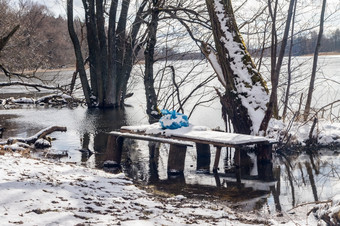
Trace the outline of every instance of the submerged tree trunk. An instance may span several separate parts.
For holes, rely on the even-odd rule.
[[[225,89],[225,92],[217,91],[222,105],[232,123],[236,133],[251,134],[257,134],[266,110],[266,105],[269,99],[268,92],[265,82],[260,74],[257,70],[246,48],[242,38],[238,30],[230,0],[206,0],[208,10],[212,27],[215,42],[216,52],[207,45],[202,46],[202,50],[212,65],[218,76],[219,80]]]
[[[155,61],[154,58],[154,53],[156,42],[157,42],[156,38],[159,16],[160,11],[157,4],[154,4],[154,8],[152,10],[151,22],[150,22],[148,30],[148,35],[147,44],[146,48],[144,52],[145,60],[145,69],[144,82],[146,98],[147,107],[146,112],[149,118],[149,123],[153,123],[159,120],[161,115],[158,109],[157,101],[157,97],[154,86],[154,79],[153,66]]]
[[[314,90],[314,86],[316,74],[318,59],[319,52],[321,45],[321,41],[323,34],[324,24],[324,20],[326,4],[326,0],[323,0],[321,12],[320,21],[319,32],[317,41],[315,49],[313,61],[313,65],[311,77],[310,82],[307,99],[304,112],[304,120],[305,122],[308,118],[310,111],[311,104],[313,92]]]
[[[119,0],[111,0],[109,13],[107,17],[105,11],[106,1],[98,0],[82,0],[85,11],[85,20],[87,31],[87,40],[89,52],[90,78],[88,83],[79,42],[73,28],[73,14],[70,12],[73,8],[73,0],[68,0],[68,21],[70,33],[76,54],[77,63],[82,81],[83,89],[88,107],[115,107],[123,105],[127,86],[133,64],[136,58],[136,54],[143,44],[143,40],[137,40],[138,35],[143,19],[142,19],[147,0],[143,1],[136,14],[135,20],[132,25],[130,34],[127,31],[127,23],[130,0],[125,0],[121,1],[121,7],[118,7]],[[118,8],[120,12],[118,21],[116,21]],[[105,17],[108,18],[108,27],[106,24]]]

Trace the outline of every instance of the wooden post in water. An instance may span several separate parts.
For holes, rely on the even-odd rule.
[[[258,175],[258,179],[265,181],[273,181],[274,179],[273,171],[272,156],[272,144],[260,144],[262,145],[257,145],[257,161]]]
[[[234,156],[234,165],[237,167],[241,167],[241,149],[239,147],[235,147]]]
[[[167,170],[169,175],[176,175],[183,174],[185,161],[186,151],[186,145],[170,144],[170,147],[168,161],[168,170]]]
[[[211,156],[210,149],[210,145],[208,144],[196,143],[197,160],[197,164],[196,171],[202,173],[209,173],[210,169],[210,160]]]
[[[215,146],[216,148],[216,153],[214,162],[213,171],[215,173],[217,172],[219,163],[220,156],[221,152],[221,148],[223,147],[220,146]]]
[[[111,135],[109,134],[107,143],[106,152],[106,158],[107,160],[111,160],[115,162],[115,164],[120,165],[121,161],[122,152],[123,146],[124,138],[120,136]]]
[[[260,144],[258,145],[257,146],[257,161],[259,162],[263,161],[267,162],[271,162],[272,158],[272,144]]]

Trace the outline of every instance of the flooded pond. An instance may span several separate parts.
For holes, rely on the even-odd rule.
[[[211,159],[197,157],[196,148],[190,147],[186,151],[184,174],[177,176],[167,176],[167,158],[170,146],[162,144],[158,148],[154,148],[145,141],[135,141],[127,140],[126,145],[128,152],[124,151],[122,161],[124,173],[144,188],[160,194],[175,195],[226,202],[236,208],[246,211],[259,211],[265,213],[277,213],[281,211],[287,211],[303,203],[327,200],[340,192],[333,189],[334,185],[340,183],[340,150],[312,150],[308,152],[284,154],[275,154],[273,164],[270,169],[273,179],[269,181],[262,181],[256,180],[258,169],[254,153],[247,153],[247,163],[240,169],[234,169],[233,164],[234,150],[222,150],[218,173],[212,173],[213,161],[215,154],[215,149],[211,146]],[[132,125],[147,124],[147,119],[145,113],[145,96],[142,88],[134,88],[134,97],[127,101],[128,106],[124,109],[89,109],[80,106],[72,108],[66,107],[58,108],[26,105],[16,109],[0,109],[0,126],[4,128],[3,138],[14,137],[28,137],[49,126],[67,126],[67,133],[56,132],[51,135],[56,138],[49,153],[59,153],[67,151],[68,156],[59,159],[57,161],[70,162],[96,168],[103,168],[103,162],[107,159],[106,146],[108,132],[118,129],[125,125]],[[207,126],[215,128],[224,124],[221,117],[220,104],[216,101],[207,107],[198,108],[189,120],[193,124]],[[326,67],[330,72],[324,71],[325,75],[337,81],[340,80],[338,64],[340,57],[323,58],[323,62],[331,62],[331,67]],[[318,101],[328,103],[330,98],[339,98],[339,88],[330,89],[318,85],[320,95]],[[12,87],[0,89],[1,98],[17,96],[26,91]],[[88,149],[96,153],[92,155],[79,151]],[[47,153],[35,153],[36,156],[43,157]],[[300,89],[302,85],[296,85],[295,89]],[[38,93],[33,93],[29,95],[35,97]],[[297,102],[293,98],[291,102]],[[65,83],[65,79],[60,81]]]
[[[126,175],[145,188],[159,194],[178,195],[200,199],[216,200],[222,202],[227,202],[231,205],[244,211],[256,211],[275,213],[279,211],[287,211],[302,203],[326,200],[335,195],[337,191],[333,190],[334,185],[340,182],[340,150],[314,150],[308,153],[285,155],[276,154],[274,158],[272,173],[274,177],[271,181],[256,181],[257,169],[255,154],[247,153],[249,163],[237,171],[233,166],[233,150],[222,150],[218,174],[212,173],[213,162],[215,151],[211,146],[211,162],[204,158],[198,158],[194,147],[188,148],[186,155],[184,174],[177,176],[167,176],[167,158],[169,150],[169,146],[165,144],[160,145],[159,149],[152,148],[146,141],[135,141],[127,140],[125,145],[128,152],[123,153],[123,169]],[[0,125],[5,128],[3,137],[29,137],[41,129],[52,125],[67,126],[67,133],[56,132],[51,135],[57,139],[53,143],[51,152],[57,153],[64,151],[68,151],[68,156],[60,159],[60,161],[80,164],[90,167],[102,168],[106,157],[106,145],[108,132],[119,128],[124,125],[132,125],[146,123],[143,111],[130,106],[123,110],[115,110],[87,109],[83,107],[69,108],[60,108],[24,106],[18,109],[0,110]],[[82,149],[89,149],[97,154],[91,155],[78,151]],[[203,167],[209,168],[209,172],[198,170]],[[41,152],[35,155],[43,157]]]

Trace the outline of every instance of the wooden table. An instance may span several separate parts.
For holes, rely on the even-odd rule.
[[[120,131],[113,131],[109,133],[107,149],[114,152],[114,161],[118,164],[120,164],[124,138],[136,139],[162,143],[170,143],[170,148],[168,162],[168,173],[174,174],[183,172],[185,156],[187,146],[196,146],[197,153],[205,153],[209,152],[210,157],[210,144],[216,148],[216,153],[213,167],[213,171],[217,172],[221,151],[222,147],[232,147],[236,149],[235,156],[235,165],[239,167],[241,163],[240,154],[240,150],[247,145],[257,145],[257,162],[265,161],[270,162],[272,159],[272,145],[277,141],[263,137],[232,133],[227,133],[219,131],[214,131],[201,127],[190,126],[192,128],[183,128],[175,130],[164,130],[155,124],[152,125],[138,126],[126,126],[121,128]]]

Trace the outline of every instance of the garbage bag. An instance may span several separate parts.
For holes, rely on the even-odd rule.
[[[163,109],[161,112],[163,116],[161,118],[159,121],[162,127],[162,129],[177,129],[183,127],[188,127],[189,125],[188,117],[185,115],[181,113],[174,111],[176,110],[170,111],[166,109]]]

